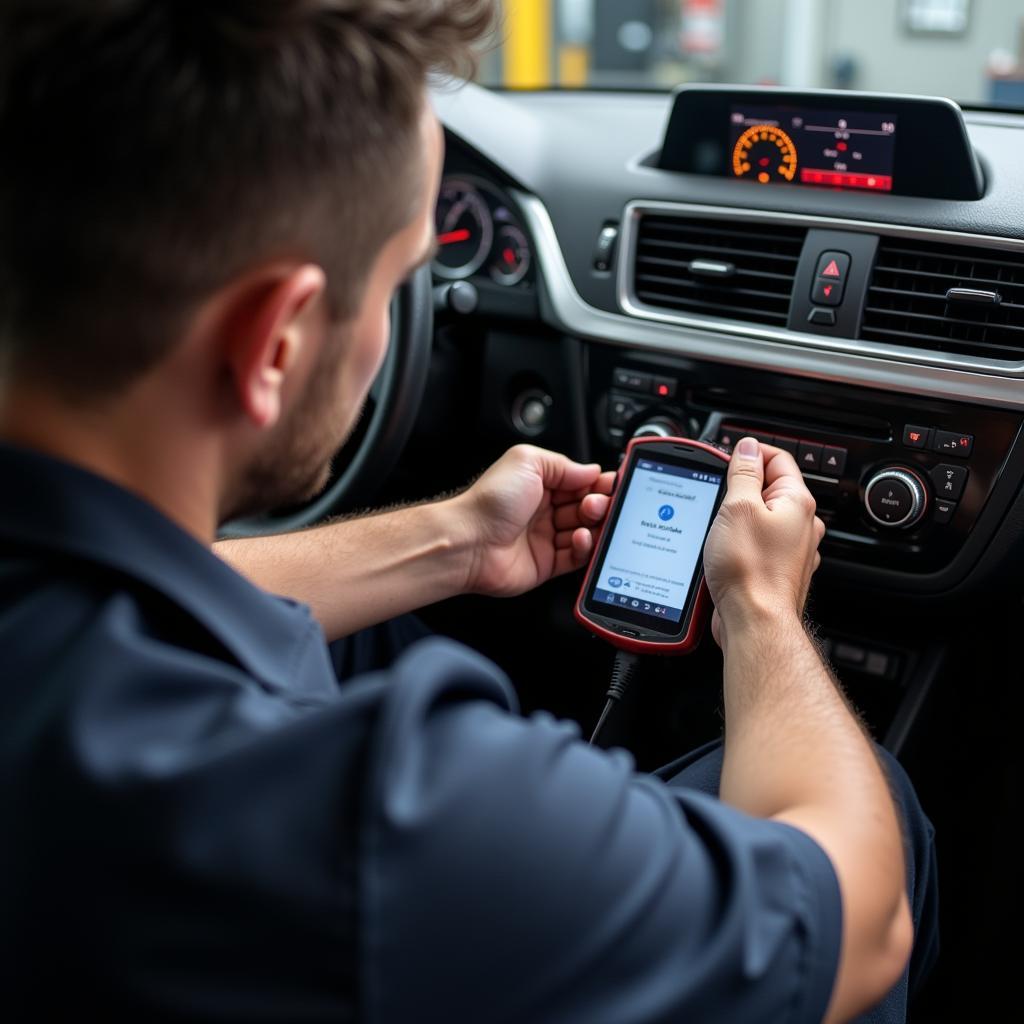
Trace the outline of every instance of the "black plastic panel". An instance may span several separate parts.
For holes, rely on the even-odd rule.
[[[589,398],[597,455],[606,466],[614,466],[627,439],[642,424],[658,414],[699,429],[704,440],[717,440],[721,425],[735,425],[767,438],[774,435],[846,449],[846,467],[837,481],[819,472],[806,477],[830,529],[822,548],[829,571],[860,583],[936,593],[953,587],[968,575],[992,540],[1024,478],[1024,445],[1019,440],[1022,419],[1018,414],[963,403],[938,401],[687,360],[654,359],[606,346],[590,345]],[[864,486],[873,473],[888,467],[907,467],[926,480],[929,508],[919,525],[906,530],[881,527],[871,521],[863,507]],[[613,391],[613,370],[622,366],[677,379],[677,396],[669,401],[633,393],[634,412],[619,430],[608,430],[608,396],[626,392]],[[974,448],[968,459],[903,446],[903,428],[911,423],[974,436]],[[966,486],[950,522],[937,523],[931,470],[947,462],[970,470]]]
[[[807,236],[795,280],[790,310],[789,329],[809,333],[851,338],[859,337],[861,315],[878,244],[878,236],[855,232],[828,231],[812,229]],[[826,251],[837,251],[850,256],[850,268],[845,278],[842,303],[835,307],[836,326],[820,326],[809,321],[809,316],[814,305],[811,300],[811,290],[817,273],[819,256]]]

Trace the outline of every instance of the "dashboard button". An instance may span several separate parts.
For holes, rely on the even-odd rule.
[[[641,409],[640,405],[631,399],[620,397],[613,397],[609,400],[608,411],[608,421],[610,427],[622,427]]]
[[[956,502],[940,498],[935,501],[933,520],[936,524],[943,525],[949,522],[952,518],[955,512],[957,506]]]
[[[922,484],[902,469],[890,469],[877,474],[867,485],[865,491],[865,504],[870,515],[879,525],[896,527],[914,525],[925,510],[925,494]]]
[[[618,368],[613,371],[613,382],[614,386],[628,390],[646,393],[650,393],[653,377],[649,374],[622,368]]]
[[[616,226],[607,224],[600,231],[593,255],[593,264],[595,269],[602,272],[608,271],[611,266],[614,251],[618,235],[618,230]]]
[[[903,445],[910,448],[925,449],[929,446],[931,440],[932,428],[913,425],[905,425],[903,432],[902,441]]]
[[[932,450],[962,458],[969,457],[973,449],[974,436],[941,430],[935,430],[931,446]]]
[[[815,472],[819,470],[821,466],[821,457],[823,446],[819,444],[801,441],[798,448],[797,463],[801,470]]]
[[[845,284],[850,265],[850,255],[843,252],[830,250],[822,253],[818,260],[815,277],[820,280],[831,281]]]
[[[772,440],[772,444],[777,447],[790,453],[796,459],[798,452],[799,442],[793,438],[776,436]]]
[[[960,498],[967,480],[969,471],[965,467],[945,464],[941,464],[932,470],[931,475],[937,497],[944,498],[955,501]]]
[[[841,447],[825,446],[822,451],[821,464],[822,471],[831,476],[841,476],[845,467],[847,456],[847,450]]]
[[[676,395],[678,383],[675,379],[664,377],[653,377],[652,386],[653,393],[659,397],[666,398],[674,397]]]
[[[743,434],[736,427],[721,427],[719,431],[718,444],[728,451],[731,451],[733,447]]]
[[[838,306],[842,301],[844,286],[843,281],[830,280],[826,278],[817,278],[814,283],[811,292],[811,301],[817,304],[827,306]]]
[[[836,314],[832,308],[817,307],[811,309],[807,319],[809,323],[819,326],[835,326],[836,322]]]

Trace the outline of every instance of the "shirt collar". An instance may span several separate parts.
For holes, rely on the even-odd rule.
[[[36,452],[0,443],[0,477],[4,484],[4,497],[0,505],[0,538],[26,547],[107,568],[143,584],[174,602],[210,631],[254,677],[280,688],[289,689],[297,642],[307,640],[311,619],[305,607],[271,595],[250,583],[206,547],[147,502],[115,484],[84,469]]]

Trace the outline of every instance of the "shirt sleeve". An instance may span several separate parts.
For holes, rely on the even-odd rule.
[[[539,713],[526,721],[509,712],[515,701],[500,671],[472,651],[430,639],[416,645],[396,663],[373,743],[363,834],[361,881],[364,1010],[374,1024],[416,1020],[646,1024],[675,1021],[818,1022],[825,1015],[837,967],[841,932],[841,897],[831,861],[811,838],[793,826],[751,817],[701,792],[675,788],[638,773],[626,752],[602,752],[581,743],[575,726]]]

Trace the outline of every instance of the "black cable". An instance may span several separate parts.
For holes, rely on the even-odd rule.
[[[613,666],[611,680],[606,696],[606,702],[589,742],[594,745],[600,733],[613,706],[621,700],[629,686],[640,659],[639,655],[623,650],[617,650]]]

